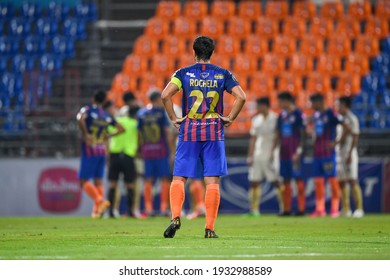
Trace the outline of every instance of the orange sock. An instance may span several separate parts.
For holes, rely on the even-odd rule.
[[[86,193],[87,193],[89,197],[91,197],[94,202],[98,204],[102,201],[103,197],[100,195],[98,190],[91,182],[87,181],[83,184],[83,186],[82,187]]]
[[[330,178],[329,177],[328,181],[331,187],[331,192],[332,196],[331,201],[331,212],[337,212],[339,211],[340,199],[340,189],[338,180],[334,177]]]
[[[325,183],[324,178],[319,177],[315,177],[317,178],[314,178],[315,186],[316,208],[316,211],[320,212],[324,212],[325,210]]]
[[[296,180],[297,187],[298,191],[298,199],[297,197],[298,203],[298,210],[301,212],[305,212],[305,185],[303,180]]]
[[[291,198],[292,194],[291,183],[289,182],[285,182],[284,186],[283,197],[284,208],[284,212],[291,212]]]
[[[148,212],[152,212],[153,210],[153,198],[152,191],[153,185],[152,181],[146,180],[144,183],[144,196],[145,210]]]
[[[220,197],[219,184],[210,184],[206,186],[205,200],[206,210],[206,224],[205,228],[214,231],[214,228],[215,222],[217,218],[220,201]]]
[[[196,204],[196,209],[202,209],[205,207],[204,204],[204,199],[205,193],[203,185],[200,181],[196,180],[195,180],[191,182],[190,189]]]
[[[163,212],[167,211],[168,207],[169,193],[169,181],[165,180],[162,180],[161,185],[160,202],[160,208],[161,212]]]
[[[170,191],[170,202],[172,214],[172,219],[177,218],[175,217],[180,217],[185,197],[184,184],[184,182],[179,180],[173,180],[171,184]]]
[[[96,188],[99,194],[102,198],[103,200],[104,198],[104,187],[102,186],[96,186]],[[95,213],[98,211],[99,207],[99,202],[95,202],[94,204],[93,211]]]

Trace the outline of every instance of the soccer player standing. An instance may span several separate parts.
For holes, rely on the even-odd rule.
[[[116,122],[114,118],[103,109],[102,106],[106,98],[106,93],[102,91],[98,91],[94,96],[93,104],[90,106],[86,106],[81,109],[77,116],[78,123],[82,133],[82,152],[80,169],[79,173],[80,185],[84,190],[94,201],[94,205],[92,215],[93,218],[101,217],[110,204],[108,201],[104,200],[104,189],[102,181],[106,159],[106,152],[105,137],[110,137],[124,133],[124,128],[120,124]],[[116,130],[113,134],[106,133],[106,130],[109,125],[116,126]],[[88,180],[94,179],[94,185]]]
[[[204,180],[206,185],[205,203],[206,207],[206,215],[205,238],[217,238],[214,229],[215,222],[217,217],[220,200],[219,183],[219,177],[227,174],[227,167],[224,142],[224,127],[229,127],[241,111],[246,99],[245,94],[232,74],[227,70],[211,64],[210,60],[215,47],[215,41],[205,36],[199,36],[194,40],[193,47],[196,64],[180,69],[174,73],[170,82],[162,93],[163,104],[171,121],[179,131],[179,140],[176,152],[173,177],[170,189],[170,199],[172,215],[171,223],[164,232],[164,238],[173,238],[177,230],[181,228],[180,216],[184,200],[184,185],[187,179],[196,177],[198,160],[200,159],[203,165]],[[231,93],[236,99],[229,116],[223,116],[223,97],[224,91]],[[174,111],[172,97],[182,89],[182,118],[178,118]]]
[[[315,112],[312,121],[314,126],[313,130],[314,142],[314,149],[313,172],[315,186],[316,200],[316,210],[312,213],[311,217],[322,217],[326,215],[325,206],[325,180],[327,180],[331,187],[332,198],[331,199],[331,207],[330,216],[334,218],[338,217],[339,215],[340,190],[337,178],[336,163],[336,155],[335,148],[337,144],[336,137],[336,129],[338,125],[343,125],[343,134],[349,132],[349,128],[343,122],[342,116],[336,115],[331,108],[326,109],[324,101],[324,96],[319,93],[311,95],[310,99],[312,106]]]
[[[347,185],[348,183],[352,190],[352,194],[355,204],[356,209],[353,214],[353,217],[359,218],[364,216],[362,196],[362,192],[358,182],[358,156],[357,147],[360,131],[358,118],[350,110],[352,101],[351,97],[340,97],[338,101],[339,109],[339,113],[343,116],[345,124],[350,128],[350,132],[344,135],[344,139],[339,139],[340,144],[338,151],[338,161],[337,165],[338,169],[338,178],[341,190],[343,214],[346,216],[351,216],[352,214],[350,206],[350,193]]]
[[[278,96],[279,105],[282,110],[277,123],[277,129],[273,150],[280,144],[280,174],[284,181],[283,198],[284,209],[281,215],[283,216],[287,216],[291,215],[291,201],[292,197],[291,180],[295,179],[298,192],[298,209],[297,216],[302,216],[305,212],[305,186],[302,172],[305,129],[305,119],[303,114],[300,109],[296,107],[293,96],[288,92],[281,92]]]

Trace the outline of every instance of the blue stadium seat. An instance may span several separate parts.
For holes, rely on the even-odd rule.
[[[57,57],[55,56],[46,54],[41,57],[39,67],[42,72],[50,72],[54,75],[58,75],[61,74],[62,64],[62,59],[59,57]]]
[[[69,7],[68,5],[64,3],[60,3],[53,1],[49,3],[48,8],[48,13],[49,17],[57,19],[65,19],[69,14]]]
[[[359,121],[360,127],[361,128],[365,128],[366,126],[366,120],[367,114],[366,110],[362,109],[353,109],[353,113],[356,114],[357,117]]]
[[[58,24],[56,19],[54,18],[40,18],[37,22],[36,27],[37,25],[37,31],[38,35],[47,37],[48,36],[53,36],[57,34],[58,28]]]
[[[385,90],[380,97],[380,105],[382,109],[386,109],[390,108],[390,90]],[[389,116],[390,115],[390,111],[388,111]]]
[[[22,37],[26,36],[30,33],[31,29],[31,22],[28,20],[21,18],[14,18],[10,20],[9,25],[9,31],[11,36]]]
[[[94,3],[91,1],[81,1],[83,2],[79,2],[76,6],[76,16],[81,19],[84,20],[93,21],[97,19],[97,9],[95,3]]]
[[[62,58],[70,58],[74,56],[74,41],[69,38],[67,38],[63,36],[55,36],[52,41],[52,49],[53,53],[57,56],[59,56]]]
[[[359,110],[363,108],[365,103],[363,99],[363,95],[362,93],[360,94],[355,96],[352,101],[352,108],[356,109],[354,110]]]
[[[390,55],[385,53],[381,53],[381,54],[374,58],[373,57],[372,64],[372,70],[375,72],[379,73],[383,73],[387,74],[389,73],[390,63]]]
[[[16,55],[13,59],[12,66],[13,72],[16,73],[22,73],[26,71],[30,71],[33,70],[34,66],[34,59],[30,58],[32,57],[27,57],[23,55]]]
[[[42,12],[42,7],[37,3],[28,2],[24,2],[22,5],[22,7],[21,12],[23,17],[26,18],[32,19],[40,17]]]
[[[8,61],[7,57],[4,56],[4,57],[0,55],[0,73],[2,73],[7,72],[8,68]]]
[[[19,50],[19,39],[13,37],[5,36],[0,36],[0,56],[12,57],[13,56],[17,54]]]
[[[19,110],[13,111],[11,110],[6,113],[5,120],[3,126],[3,132],[7,133],[8,134],[13,134],[22,133],[25,129],[25,117],[23,111]]]
[[[46,52],[46,39],[45,41],[42,37],[34,36],[27,36],[25,39],[24,44],[25,50],[25,54],[29,56],[35,57],[36,56],[41,55]]]
[[[5,22],[1,17],[0,19],[0,34],[4,34],[5,32]]]
[[[386,87],[386,80],[384,75],[376,73],[371,72],[371,73],[367,75],[362,78],[362,89],[363,91],[372,92],[382,92]]]
[[[5,88],[5,92],[10,99],[21,92],[23,87],[23,82],[22,77],[21,75],[5,72],[2,76],[1,83],[3,88],[4,87]]]
[[[0,18],[5,19],[11,19],[14,15],[14,10],[13,5],[12,5],[8,3],[0,3]]]
[[[382,51],[383,52],[389,54],[390,54],[390,36],[386,38],[381,40],[380,43],[380,47]]]
[[[76,19],[74,18],[69,18],[64,21],[63,26],[63,34],[66,36],[71,37],[74,39],[82,40],[86,39],[87,36],[85,24],[85,21]]]

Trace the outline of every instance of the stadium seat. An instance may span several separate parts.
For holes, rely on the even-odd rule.
[[[311,72],[312,72],[314,68],[313,64],[313,60],[311,57],[304,54],[300,52],[298,52],[293,55],[290,60],[290,65],[289,70],[293,73],[297,74],[298,75],[306,75]]]
[[[15,14],[14,13],[14,8],[12,4],[5,2],[0,2],[0,18],[5,19],[9,19],[13,18]]]
[[[12,68],[14,73],[22,74],[24,72],[33,70],[34,66],[34,59],[21,55],[15,55],[12,61]]]
[[[68,16],[69,12],[69,7],[68,5],[64,3],[60,3],[53,1],[51,1],[48,6],[48,16],[51,18],[58,20],[60,19],[63,20]]]
[[[174,20],[176,18],[180,16],[181,10],[181,5],[179,1],[160,1],[157,7],[156,13],[157,17],[164,19]]]
[[[285,59],[280,57],[279,55],[269,53],[264,56],[261,67],[261,71],[270,75],[276,76],[277,75],[283,71],[285,71]]]
[[[360,22],[353,17],[351,16],[345,16],[338,21],[336,29],[336,34],[342,37],[349,38],[354,38],[360,34]]]
[[[263,96],[270,93],[270,92],[274,90],[275,83],[274,78],[274,77],[264,72],[256,72],[249,76],[250,82],[250,86],[249,88],[252,93],[256,96]]]
[[[384,75],[376,73],[371,72],[363,77],[361,83],[362,92],[363,91],[370,93],[377,92],[383,92],[386,88],[386,80],[384,76]]]
[[[318,72],[313,72],[308,74],[306,84],[306,91],[310,94],[317,92],[320,92],[326,94],[331,91],[331,81],[329,76],[326,76]]]
[[[243,75],[245,76],[257,70],[257,62],[250,56],[243,54],[238,54],[234,59],[234,65],[233,69],[236,74],[236,75],[241,77]]]
[[[136,54],[132,54],[127,56],[125,60],[123,65],[122,72],[126,75],[130,77],[138,76],[148,70],[148,60],[144,57]]]
[[[68,18],[64,21],[63,26],[63,35],[70,37],[74,39],[82,40],[86,39],[87,33],[86,35],[86,30],[85,21],[79,19],[73,18]]]
[[[174,59],[174,57],[177,57],[186,52],[186,42],[179,37],[173,36],[168,36],[163,40],[162,47],[162,53]]]
[[[265,39],[260,38],[260,36],[255,35],[251,34],[253,35],[249,35],[245,38],[244,51],[245,53],[251,56],[259,57],[269,52],[269,45],[267,40]]]
[[[73,40],[70,39],[63,36],[54,36],[52,40],[52,50],[53,54],[54,54],[61,57],[62,58],[70,58],[74,56],[74,45]]]
[[[0,51],[0,73],[2,73],[7,72],[8,68],[8,60],[6,56],[2,56]]]
[[[57,34],[57,22],[55,19],[47,18],[41,18],[36,21],[37,32],[39,34],[37,35],[46,37],[47,36],[53,36]]]
[[[290,37],[285,35],[279,35],[275,37],[273,44],[273,53],[283,57],[290,56],[296,51],[296,42],[294,37]]]
[[[310,31],[310,33],[316,36],[320,36],[324,38],[328,37],[334,34],[334,28],[332,19],[325,17],[314,17],[311,22]]]
[[[200,20],[206,16],[207,16],[208,10],[208,6],[207,1],[201,0],[197,1],[186,1],[185,5],[184,6],[184,15],[187,17],[192,19],[193,20]]]
[[[187,54],[182,54],[178,59],[177,68],[181,68],[186,67],[195,63],[195,58]],[[212,63],[214,63],[214,54],[211,59],[212,59]]]
[[[375,15],[382,19],[390,19],[390,2],[387,0],[378,0],[376,6],[375,11]]]
[[[356,53],[352,53],[347,56],[345,63],[345,71],[349,73],[363,75],[367,74],[369,71],[369,62],[367,57],[363,55]]]
[[[368,35],[361,35],[357,37],[355,44],[355,52],[364,55],[368,56],[373,57],[379,54],[379,44],[378,40],[373,39],[372,36]]]
[[[215,53],[211,58],[214,64],[226,69],[231,69],[231,63],[232,59],[231,57],[226,55],[222,55],[218,53]]]
[[[148,37],[160,39],[168,35],[169,33],[169,22],[163,19],[155,17],[149,19],[145,28],[145,35],[150,36]]]
[[[341,70],[341,60],[337,55],[329,54],[321,54],[318,59],[317,66],[317,71],[327,76],[333,76],[338,74]]]
[[[2,78],[2,84],[5,89],[7,93],[9,98],[12,98],[20,93],[21,93],[23,85],[22,76],[17,74],[10,73],[6,72],[8,73],[3,73]]]
[[[297,1],[299,2],[294,2],[293,5],[292,14],[296,17],[301,18],[306,20],[310,20],[314,17],[316,16],[316,6],[314,2],[308,1]]]
[[[119,93],[120,95],[129,90],[131,90],[135,88],[136,86],[136,79],[132,78],[131,77],[123,73],[117,73],[114,78],[112,83],[111,90],[116,93]]]
[[[340,96],[346,96],[355,95],[359,93],[360,91],[360,75],[356,74],[352,74],[347,72],[343,72],[338,75],[336,90]]]
[[[240,51],[240,41],[233,37],[231,36],[223,35],[221,36],[220,36],[216,42],[216,53],[220,54],[221,55],[230,55],[228,56],[237,55]]]
[[[58,75],[61,73],[62,65],[62,59],[58,57],[48,54],[44,54],[46,55],[41,56],[39,63],[39,67],[40,71],[45,72],[50,72],[54,75]]]
[[[152,57],[151,62],[151,70],[153,73],[157,73],[160,75],[172,75],[174,70],[174,61],[170,56],[159,54],[157,54]]]
[[[228,35],[229,35],[238,39],[241,39],[248,36],[248,34],[251,34],[251,22],[248,20],[242,17],[236,16],[232,17],[228,20]]]
[[[46,41],[41,38],[42,37],[34,36],[27,36],[24,41],[25,53],[25,54],[29,56],[33,56],[42,55],[46,50]]]
[[[284,91],[286,90],[292,93],[296,96],[303,90],[302,79],[302,77],[291,72],[284,72],[279,75],[277,89],[279,91]]]
[[[321,7],[320,12],[321,16],[331,19],[340,19],[343,15],[344,14],[343,3],[340,1],[333,1],[329,2],[326,2],[321,5]]]
[[[21,18],[12,18],[9,23],[9,34],[12,36],[19,37],[23,37],[27,36],[30,32],[31,28],[31,23],[29,20]]]
[[[33,19],[38,18],[41,16],[42,9],[40,5],[37,3],[28,2],[24,2],[22,5],[21,10],[22,16],[25,18]]]
[[[166,86],[166,77],[149,73],[145,74],[141,77],[140,82],[139,90],[142,94],[144,103],[147,104],[150,102],[147,97],[146,93],[152,89],[153,88],[157,88],[161,90]]]
[[[152,55],[156,53],[157,53],[158,48],[158,44],[156,40],[145,35],[140,35],[135,42],[133,53],[140,55]]]
[[[289,16],[291,17],[287,17],[283,22],[283,25],[282,32],[284,35],[291,36],[297,38],[299,38],[303,36],[306,32],[306,23],[304,19],[303,18],[295,17]]]
[[[84,21],[86,20],[88,21],[92,21],[96,20],[97,16],[97,9],[96,4],[92,1],[84,2],[86,1],[79,1],[76,5],[75,9],[76,15],[77,18]]]
[[[200,32],[203,36],[204,35],[216,38],[224,33],[224,22],[221,20],[211,16],[207,16],[202,19],[201,23]]]
[[[174,19],[173,24],[173,34],[178,37],[186,39],[193,38],[197,32],[196,28],[197,30],[196,22],[193,21],[186,17],[178,17]]]
[[[288,14],[288,5],[287,1],[267,1],[266,3],[265,14],[266,16],[274,19],[278,19],[280,20],[285,18]]]
[[[211,15],[218,18],[226,20],[235,15],[236,9],[235,2],[232,0],[215,0],[212,2],[211,9]]]
[[[0,34],[4,34],[6,33],[5,28],[5,20],[2,18],[0,18]]]
[[[269,39],[273,37],[280,32],[278,30],[279,26],[278,22],[270,18],[265,17],[261,17],[256,20],[255,29],[255,33],[262,38],[269,38]]]
[[[365,29],[365,34],[381,39],[385,38],[389,36],[389,26],[387,21],[385,21],[378,17],[374,17],[372,16],[367,18]]]
[[[18,53],[19,49],[19,41],[17,38],[13,38],[6,36],[0,36],[0,55],[4,57],[12,57]]]
[[[340,36],[338,34],[333,36],[329,39],[328,46],[327,50],[329,54],[332,54],[340,57],[345,56],[347,56],[350,52],[351,54],[351,42],[350,40]]]
[[[371,14],[371,5],[369,1],[365,0],[361,1],[355,1],[349,4],[348,11],[349,15],[350,15],[354,18],[359,20],[363,20],[370,16]]]
[[[318,56],[323,53],[323,43],[322,38],[318,36],[314,36],[310,34],[308,34],[303,37],[300,43],[300,51],[304,54],[313,57]]]
[[[261,16],[262,14],[261,4],[259,1],[255,0],[243,0],[245,1],[240,1],[238,5],[238,15],[243,18],[250,20],[254,20]]]
[[[381,54],[375,57],[372,61],[372,71],[374,72],[388,74],[390,70],[390,56],[386,53],[381,53]]]

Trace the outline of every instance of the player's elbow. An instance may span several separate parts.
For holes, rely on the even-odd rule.
[[[164,90],[161,95],[161,100],[162,98],[163,103],[165,103],[169,100],[170,96],[166,90]]]

